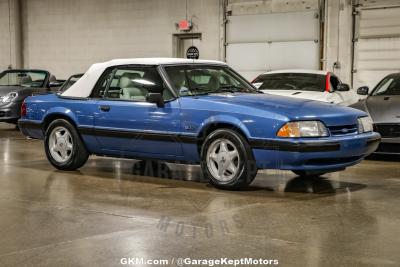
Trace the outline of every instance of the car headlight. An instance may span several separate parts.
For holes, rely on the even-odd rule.
[[[373,122],[371,117],[369,116],[365,116],[367,117],[362,117],[358,118],[358,133],[362,133],[371,132],[373,131]]]
[[[283,137],[287,138],[296,137],[324,137],[329,136],[329,133],[327,129],[323,123],[319,121],[299,121],[295,122],[289,122],[285,124],[285,125],[281,127],[277,134],[278,137]]]
[[[1,102],[6,103],[12,102],[14,100],[18,97],[18,93],[16,92],[12,92],[8,93],[5,97],[4,95],[1,99],[0,97]]]

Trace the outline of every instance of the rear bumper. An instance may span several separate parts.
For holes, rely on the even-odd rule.
[[[374,132],[359,135],[345,136],[333,138],[327,138],[318,140],[302,139],[303,140],[278,141],[264,140],[251,141],[253,151],[258,167],[264,169],[301,170],[323,170],[330,171],[339,170],[359,163],[362,159],[375,151],[379,145],[380,139],[380,135]]]
[[[33,138],[38,139],[43,139],[44,137],[41,123],[40,121],[24,120],[19,120],[18,123],[19,128],[23,135]]]

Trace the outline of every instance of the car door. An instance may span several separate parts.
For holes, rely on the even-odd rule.
[[[102,150],[107,152],[130,155],[146,155],[153,156],[157,154],[168,155],[182,155],[182,147],[178,138],[180,127],[180,108],[178,100],[174,99],[171,93],[164,83],[155,66],[122,66],[111,70],[110,78],[103,98],[98,100],[98,109],[94,115],[94,123],[95,133]],[[164,87],[163,95],[165,102],[165,107],[160,107],[155,104],[146,101],[147,94]]]

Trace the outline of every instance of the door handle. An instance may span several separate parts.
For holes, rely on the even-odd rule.
[[[106,105],[100,105],[99,109],[102,111],[106,112],[110,111],[111,107],[110,109],[110,106]]]

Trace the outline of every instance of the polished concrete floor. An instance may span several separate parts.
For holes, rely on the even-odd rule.
[[[186,257],[207,259],[221,257],[278,259],[281,266],[400,266],[400,160],[391,158],[368,160],[343,172],[330,174],[318,180],[307,180],[301,179],[288,172],[276,171],[261,171],[249,190],[238,192],[220,191],[202,182],[194,182],[200,179],[199,167],[168,164],[153,168],[135,161],[93,157],[80,171],[67,173],[55,170],[45,159],[42,141],[28,140],[7,124],[0,124],[0,266],[119,266],[121,258],[142,257],[149,259],[168,259]]]

